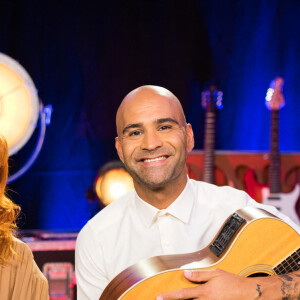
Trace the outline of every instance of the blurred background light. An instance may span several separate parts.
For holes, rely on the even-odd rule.
[[[10,183],[25,173],[29,169],[36,159],[40,151],[44,141],[46,126],[51,123],[52,106],[48,104],[45,108],[38,97],[37,90],[30,76],[22,66],[15,60],[4,53],[0,53],[0,132],[6,139],[8,144],[9,156],[16,154],[30,139],[36,127],[39,117],[40,119],[40,126],[39,135],[35,147],[27,161],[23,165],[18,167],[17,171],[10,175],[7,182]]]
[[[29,75],[23,67],[16,61],[10,57],[0,52],[0,132],[7,139],[9,150],[9,156],[13,155],[25,145],[31,136],[36,126],[39,115],[39,100],[37,95],[37,91]]]
[[[111,161],[105,164],[100,168],[96,177],[94,181],[93,186],[88,188],[86,196],[89,200],[93,201],[95,197],[100,207],[101,208],[108,205],[129,191],[134,188],[133,183],[132,177],[127,171],[123,163],[118,160],[114,160],[116,161]]]

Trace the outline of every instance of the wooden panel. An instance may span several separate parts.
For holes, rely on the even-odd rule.
[[[244,179],[244,174],[248,169],[252,169],[255,173],[257,181],[262,184],[268,184],[269,153],[265,152],[245,152],[223,151],[215,151],[215,180],[217,185],[230,185],[240,189],[245,190]],[[281,176],[282,192],[291,192],[297,181],[300,182],[300,153],[281,153]],[[188,154],[187,161],[187,166],[190,177],[198,180],[202,180],[203,170],[203,151],[195,150]]]

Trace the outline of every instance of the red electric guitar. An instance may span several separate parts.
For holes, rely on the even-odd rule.
[[[300,224],[300,219],[296,207],[300,192],[300,185],[297,184],[292,192],[288,193],[281,193],[280,159],[279,144],[279,110],[285,103],[282,91],[282,87],[284,82],[282,78],[278,77],[272,81],[266,95],[266,106],[271,112],[271,136],[269,174],[269,186],[260,184],[256,182],[254,172],[253,170],[248,170],[245,174],[245,187],[248,194],[258,202],[265,204],[274,206],[283,213],[291,218],[295,223]]]

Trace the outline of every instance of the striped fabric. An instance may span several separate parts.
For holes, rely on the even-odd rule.
[[[9,264],[0,265],[0,300],[48,300],[49,298],[48,283],[46,279],[35,263],[31,250],[26,244],[19,240],[15,239],[14,249],[20,256],[13,255]]]

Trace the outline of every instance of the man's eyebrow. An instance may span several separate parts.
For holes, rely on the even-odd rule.
[[[174,120],[176,119],[171,118],[167,117],[169,118],[162,118],[155,120],[156,125],[157,124],[160,124],[167,123],[167,122],[179,125],[178,121]],[[134,123],[130,124],[127,124],[129,125],[125,126],[122,132],[124,134],[129,130],[131,129],[138,128],[142,127],[144,125],[141,123]]]
[[[127,124],[129,125],[125,126],[122,132],[124,135],[129,129],[138,128],[142,126],[142,123],[133,123],[131,124]]]
[[[176,120],[172,118],[168,118],[170,117],[166,118],[161,118],[156,120],[156,123],[160,124],[168,122],[173,123],[179,125],[179,122]]]

